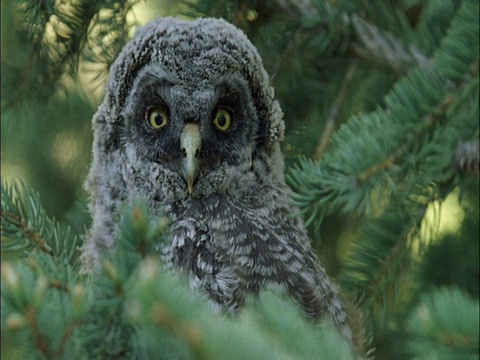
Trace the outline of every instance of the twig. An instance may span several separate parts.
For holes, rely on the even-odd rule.
[[[32,328],[33,335],[35,343],[39,351],[44,354],[48,359],[49,357],[49,349],[39,329],[35,310],[33,307],[30,307],[26,309],[26,316]]]
[[[355,73],[357,69],[357,61],[354,60],[348,69],[342,82],[340,89],[336,98],[331,108],[322,134],[313,157],[314,161],[318,161],[321,157],[327,146],[330,138],[335,128],[335,125],[337,121],[340,108],[344,102],[350,85]]]
[[[421,120],[424,124],[415,133],[408,137],[406,142],[381,162],[373,165],[368,169],[360,173],[357,177],[357,183],[360,184],[365,182],[377,175],[379,172],[387,170],[403,157],[406,152],[410,149],[415,139],[422,135],[426,131],[436,122],[443,117],[450,107],[458,99],[458,95],[455,95],[448,93],[437,106],[432,109],[429,114],[425,115]],[[466,83],[462,83],[458,88],[464,87]]]
[[[351,15],[351,23],[359,43],[353,43],[351,47],[356,55],[365,60],[370,60],[388,67],[397,74],[401,75],[406,73],[412,68],[416,66],[423,67],[427,67],[431,65],[431,59],[426,56],[422,51],[412,44],[408,44],[388,31],[383,30],[355,15]]]
[[[63,336],[60,343],[55,352],[55,357],[59,358],[63,355],[64,351],[69,339],[70,339],[76,326],[77,326],[79,322],[78,321],[74,321],[73,323],[68,324],[67,328],[66,328]]]
[[[67,285],[62,283],[62,282],[56,279],[51,279],[49,285],[54,288],[61,291],[68,293],[70,293],[69,289]]]
[[[8,219],[8,218],[20,224],[20,228],[24,237],[31,240],[33,243],[37,244],[41,251],[46,253],[51,256],[54,256],[54,252],[50,249],[40,234],[29,228],[27,221],[14,214],[9,212],[5,212],[4,210],[0,210],[0,214],[2,218]],[[4,230],[2,225],[1,229],[3,234]]]

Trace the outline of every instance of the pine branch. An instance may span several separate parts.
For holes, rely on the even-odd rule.
[[[296,193],[295,198],[304,214],[309,214],[308,223],[316,222],[318,214],[338,209],[345,213],[368,214],[371,205],[371,194],[376,190],[386,194],[390,191],[398,191],[403,180],[408,178],[408,172],[418,166],[429,165],[436,176],[443,172],[452,176],[450,159],[453,151],[451,147],[455,141],[455,136],[471,136],[471,134],[464,134],[460,127],[455,125],[461,121],[465,129],[478,128],[478,102],[472,107],[468,105],[477,88],[478,78],[478,53],[474,45],[459,53],[458,46],[463,47],[465,39],[474,44],[477,38],[472,30],[477,19],[471,16],[464,18],[467,12],[475,12],[467,4],[459,12],[457,20],[452,23],[452,29],[434,58],[433,72],[418,68],[398,82],[392,91],[385,99],[386,110],[380,109],[367,115],[353,116],[332,138],[332,148],[318,164],[305,160],[298,167],[291,170],[287,177]],[[443,77],[446,68],[451,62],[455,63],[450,69],[451,78],[447,79]],[[433,163],[429,160],[433,150],[443,153],[443,159],[436,153],[433,158],[439,163]],[[435,141],[450,143],[448,147],[442,144],[435,148]],[[438,124],[447,125],[449,130],[443,130]],[[463,107],[461,112],[455,111]],[[434,177],[427,181],[435,181]]]
[[[0,212],[0,216],[6,221],[11,224],[18,225],[18,230],[20,230],[21,238],[28,239],[30,240],[32,244],[38,246],[39,249],[44,252],[51,256],[54,255],[52,250],[46,244],[38,232],[36,232],[30,228],[25,220],[23,220],[18,216],[12,213],[6,212],[2,209]],[[19,249],[19,246],[8,246],[7,244],[6,248],[15,251]],[[6,239],[4,240],[4,233],[5,233],[3,225],[1,229],[2,235],[2,241],[9,241]],[[29,246],[25,244],[24,247]],[[23,247],[21,244],[20,248]]]
[[[266,294],[261,295],[259,300],[246,309],[239,318],[231,319],[212,315],[201,297],[189,295],[179,284],[183,283],[182,279],[169,277],[155,258],[146,258],[139,266],[134,287],[130,293],[132,296],[126,304],[130,319],[140,328],[148,326],[149,335],[158,338],[164,337],[165,332],[175,335],[180,341],[178,345],[189,350],[192,357],[198,359],[235,358],[241,354],[241,358],[276,359],[287,359],[291,358],[306,359],[316,356],[326,359],[336,358],[351,359],[352,355],[344,340],[328,325],[324,324],[316,328],[311,324],[303,321],[298,311],[289,300]],[[295,335],[290,332],[292,325],[295,329]],[[145,353],[152,353],[151,350],[144,349]],[[155,296],[151,296],[153,290]]]
[[[395,151],[382,161],[361,172],[357,177],[357,184],[361,184],[368,181],[377,176],[380,172],[387,171],[392,167],[399,164],[414,145],[416,141],[420,138],[438,122],[443,120],[448,112],[455,103],[458,98],[458,96],[448,92],[442,100],[425,115],[423,117],[420,121],[420,125],[409,135],[406,142],[402,145],[398,147]],[[391,104],[393,108],[399,102],[401,102],[400,96],[397,97],[393,96],[386,99],[387,104]],[[465,84],[461,84],[458,87],[459,92]]]
[[[85,299],[79,299],[78,292],[74,283],[75,279],[74,258],[80,241],[78,236],[72,234],[71,230],[62,226],[53,219],[49,218],[41,206],[38,193],[32,191],[23,184],[2,182],[1,208],[2,223],[1,228],[2,252],[10,252],[28,254],[27,259],[21,262],[2,264],[2,308],[6,315],[8,326],[14,337],[23,333],[30,333],[33,342],[24,346],[37,351],[46,358],[61,358],[73,332],[79,325],[78,318],[86,310]],[[60,299],[62,307],[72,303],[84,303],[71,308],[74,313],[68,313],[67,308],[56,312],[56,317],[53,323],[57,325],[55,334],[49,333],[48,328],[52,323],[50,319],[45,322],[45,312],[51,311],[50,306]]]
[[[21,13],[26,22],[15,24],[15,33],[19,39],[26,40],[24,63],[16,58],[2,57],[2,67],[6,64],[10,74],[9,80],[12,84],[8,87],[13,90],[8,94],[2,93],[3,106],[20,108],[24,104],[32,101],[31,95],[35,94],[35,99],[41,102],[50,99],[61,90],[65,91],[66,80],[74,79],[78,69],[78,65],[84,56],[94,61],[98,64],[105,63],[107,67],[102,69],[104,78],[108,72],[108,68],[126,42],[129,28],[126,22],[126,17],[134,1],[125,0],[120,2],[111,0],[100,0],[94,1],[84,0],[69,4],[52,1],[47,1],[39,3],[18,0],[12,5],[8,4],[8,9],[14,16]]]
[[[407,321],[408,332],[411,336],[408,346],[411,353],[418,358],[442,358],[446,354],[453,359],[477,359],[479,352],[479,327],[480,323],[478,299],[474,300],[464,293],[454,288],[441,288],[422,296],[420,303]]]
[[[43,359],[62,359],[66,350],[79,340],[72,339],[72,335],[81,323],[80,319],[88,312],[89,302],[81,285],[75,284],[74,277],[68,276],[60,282],[56,277],[61,270],[71,275],[71,271],[57,268],[49,255],[39,252],[25,262],[2,262],[2,317],[5,321],[7,328],[6,337],[16,342],[17,346],[30,354],[40,354]],[[52,327],[56,331],[51,331]]]
[[[131,11],[132,8],[139,0],[124,0],[120,1],[108,0],[102,1],[101,7],[92,19],[89,29],[82,55],[85,61],[82,69],[89,73],[93,79],[90,85],[93,91],[104,84],[110,68],[129,38],[129,33],[132,28],[138,25],[136,22],[131,24],[127,22],[127,16]]]
[[[2,247],[2,251],[11,252],[27,252],[37,249],[49,255],[56,261],[68,263],[72,263],[76,255],[77,248],[80,243],[79,237],[72,233],[69,227],[62,226],[53,219],[48,217],[41,205],[38,193],[29,189],[22,183],[18,184],[15,182],[8,183],[2,181],[1,192],[1,210],[0,214],[2,219],[1,229]]]
[[[413,209],[406,208],[407,204],[401,204],[398,200],[392,202],[378,219],[369,222],[361,229],[359,237],[354,241],[350,255],[340,276],[342,287],[355,298],[361,299],[359,304],[368,315],[369,319],[382,329],[385,325],[386,314],[394,308],[400,291],[408,291],[408,278],[412,262],[411,253],[411,241],[417,234],[426,212],[425,204],[408,204]],[[416,217],[410,218],[412,213],[416,214]]]
[[[40,352],[43,356],[48,357],[50,354],[49,348],[44,338],[42,333],[39,328],[36,312],[33,307],[28,307],[26,310],[26,318],[29,323],[31,327],[36,347]]]
[[[134,335],[134,328],[124,320],[124,306],[125,300],[131,290],[130,283],[136,283],[132,278],[134,271],[143,257],[155,252],[154,247],[158,246],[160,239],[167,227],[166,219],[162,218],[155,222],[150,222],[148,216],[148,209],[144,203],[135,203],[132,209],[125,208],[123,212],[120,235],[117,240],[116,248],[111,254],[107,254],[100,269],[94,275],[91,283],[93,296],[98,300],[94,303],[84,327],[85,345],[90,355],[96,357],[122,358],[129,355],[132,351],[130,338]]]

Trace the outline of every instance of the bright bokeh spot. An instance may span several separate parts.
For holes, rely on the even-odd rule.
[[[439,239],[448,234],[454,234],[459,232],[461,228],[465,215],[465,213],[459,201],[459,190],[457,189],[451,192],[443,202],[437,201],[429,204],[421,226],[421,243],[426,244],[437,241]],[[418,247],[413,246],[416,251]]]

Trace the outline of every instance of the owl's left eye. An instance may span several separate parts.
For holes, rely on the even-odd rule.
[[[226,131],[230,128],[232,124],[232,120],[230,112],[227,110],[222,108],[217,111],[217,112],[214,118],[213,123],[216,128],[222,131]]]
[[[155,129],[159,129],[164,127],[168,122],[168,115],[166,110],[162,107],[149,107],[147,110],[146,115],[146,119],[150,126]]]

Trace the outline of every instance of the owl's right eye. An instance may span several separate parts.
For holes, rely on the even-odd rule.
[[[168,121],[168,115],[166,110],[162,107],[149,107],[147,110],[146,115],[146,119],[148,123],[152,128],[156,129],[160,129],[167,125]]]

